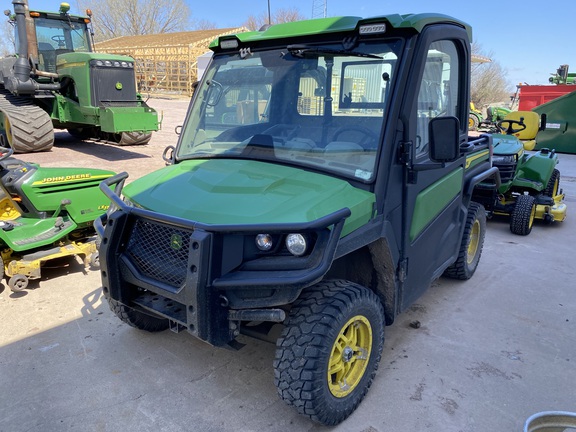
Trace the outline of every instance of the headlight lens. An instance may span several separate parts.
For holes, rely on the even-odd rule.
[[[493,159],[493,163],[507,164],[511,164],[516,162],[516,155],[504,155],[498,156],[500,155],[494,155],[492,161]]]
[[[258,234],[255,239],[256,245],[260,251],[268,251],[272,249],[273,244],[273,240],[271,235],[269,234]]]
[[[302,234],[297,233],[293,233],[286,236],[286,246],[289,252],[295,256],[301,256],[305,254],[307,250],[308,244],[306,237]]]

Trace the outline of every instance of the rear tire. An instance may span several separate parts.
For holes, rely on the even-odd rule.
[[[481,256],[486,230],[486,213],[484,207],[477,203],[471,201],[468,211],[465,227],[457,260],[449,267],[445,270],[444,275],[450,278],[464,280],[470,279],[476,270]]]
[[[127,306],[108,297],[107,298],[110,308],[116,315],[116,316],[129,325],[138,329],[150,332],[159,332],[168,329],[169,323],[167,319],[159,318],[135,309]]]
[[[510,229],[512,233],[525,236],[531,232],[536,212],[536,199],[530,195],[520,195],[516,200],[515,206],[511,216],[510,225]]]
[[[2,111],[3,125],[8,145],[13,148],[15,153],[26,153],[50,150],[54,143],[54,131],[52,121],[49,115],[41,108],[35,105],[31,100],[22,98],[3,92],[0,95],[0,110]]]
[[[476,115],[470,114],[469,115],[469,130],[471,131],[475,131],[478,129],[480,121],[478,117]]]
[[[328,280],[304,290],[293,306],[278,341],[274,364],[275,384],[282,399],[301,413],[324,425],[335,425],[346,419],[357,407],[367,393],[379,364],[384,341],[384,311],[380,300],[373,292],[362,286],[343,280]]]

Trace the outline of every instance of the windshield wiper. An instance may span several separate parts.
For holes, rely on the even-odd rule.
[[[379,59],[383,59],[383,57],[372,54],[368,54],[364,53],[346,50],[337,50],[329,48],[321,47],[312,47],[304,45],[288,45],[287,50],[295,57],[303,58],[308,57],[317,57],[322,55],[345,56],[361,57],[368,58]]]

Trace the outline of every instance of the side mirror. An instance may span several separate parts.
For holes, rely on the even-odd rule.
[[[458,118],[450,116],[432,118],[429,123],[429,135],[430,157],[432,161],[441,163],[455,161],[460,155],[459,139],[460,127]]]

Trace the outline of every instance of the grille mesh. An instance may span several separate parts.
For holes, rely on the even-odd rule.
[[[513,180],[514,176],[516,172],[516,163],[493,163],[493,165],[497,167],[499,170],[502,183],[505,183],[510,181]]]
[[[181,286],[184,282],[186,277],[191,231],[181,229],[146,220],[138,219],[135,225],[127,247],[126,252],[132,262],[141,273],[148,277],[175,287]]]

